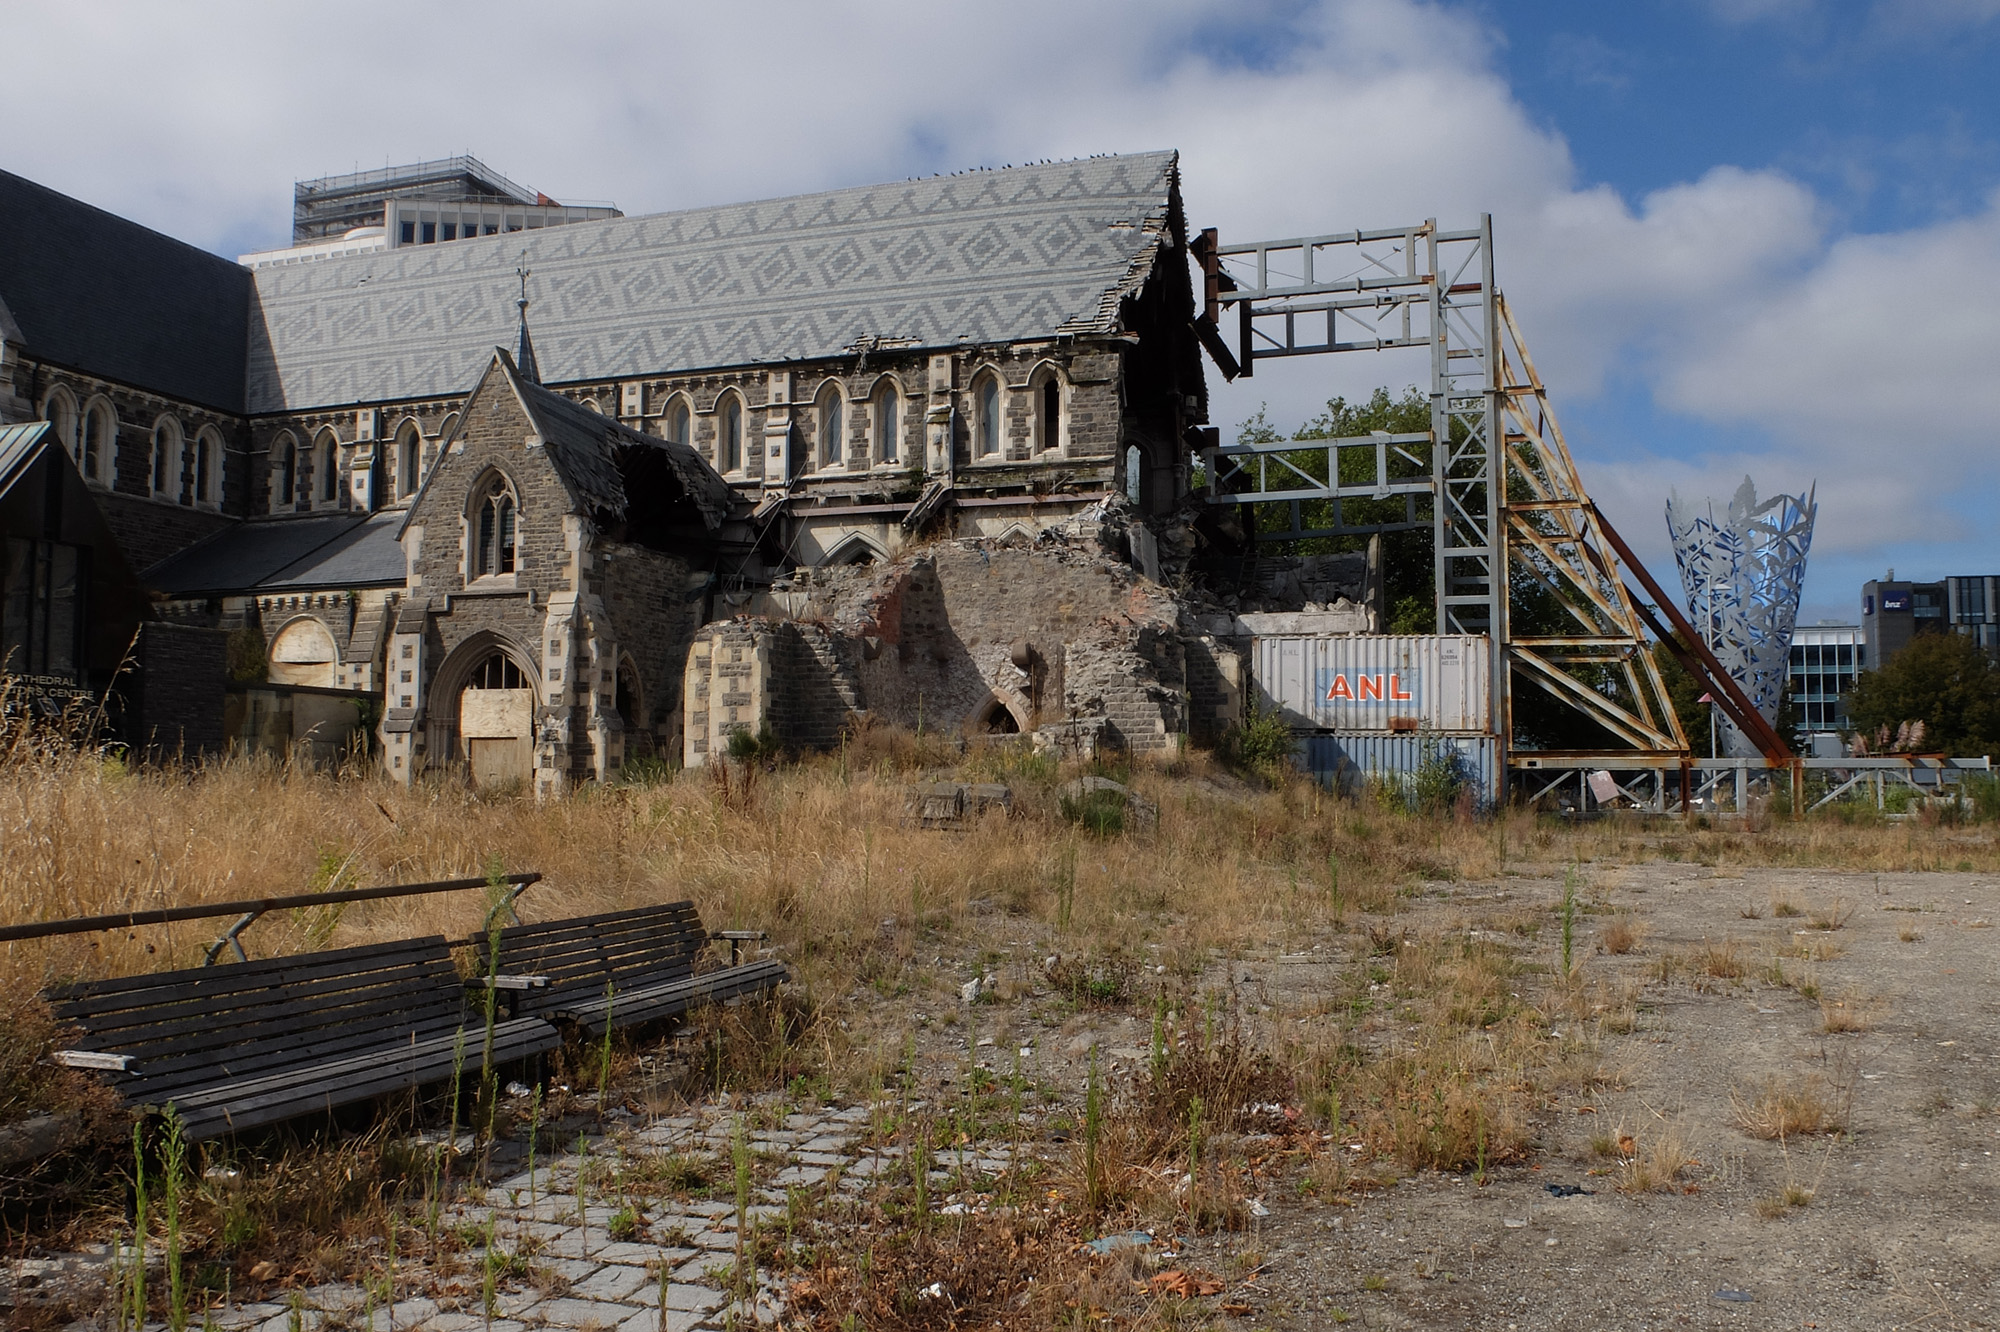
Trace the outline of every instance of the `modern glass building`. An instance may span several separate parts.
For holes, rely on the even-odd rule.
[[[2000,576],[1953,576],[1945,579],[1948,621],[1953,631],[1970,636],[1990,653],[2000,654]]]
[[[1800,732],[1831,733],[1849,728],[1845,702],[1859,671],[1864,668],[1863,629],[1859,626],[1824,622],[1814,626],[1801,626],[1794,631],[1790,652],[1789,679],[1794,714]]]

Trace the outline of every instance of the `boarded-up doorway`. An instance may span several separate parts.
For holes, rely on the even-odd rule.
[[[460,695],[458,728],[474,785],[483,788],[526,786],[531,776],[534,694],[516,665],[498,654],[475,671]]]

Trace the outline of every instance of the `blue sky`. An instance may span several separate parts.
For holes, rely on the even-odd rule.
[[[636,213],[1029,160],[1167,147],[1182,149],[1190,219],[1241,240],[1493,213],[1498,267],[1592,491],[1663,580],[1672,581],[1662,510],[1668,490],[1726,498],[1747,471],[1766,492],[1819,484],[1820,515],[1804,618],[1852,616],[1864,577],[2000,571],[2000,368],[2000,91],[2000,0],[1439,0],[1014,0],[1008,5],[661,4],[651,0],[578,0],[563,8],[501,0],[478,10],[352,0],[337,11],[233,1],[167,5],[109,0],[89,6],[11,6],[0,17],[0,46],[21,54],[0,90],[1,166],[227,255],[284,242],[293,179],[468,150],[550,195],[609,198]],[[1422,367],[1359,356],[1292,362],[1216,393],[1225,429],[1265,404],[1276,423],[1303,421],[1328,394],[1410,382]]]

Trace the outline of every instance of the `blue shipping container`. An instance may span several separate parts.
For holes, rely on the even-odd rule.
[[[1324,784],[1341,794],[1359,795],[1370,782],[1412,790],[1420,767],[1430,756],[1444,756],[1454,764],[1459,780],[1472,788],[1481,808],[1492,806],[1499,792],[1498,751],[1496,737],[1407,734],[1355,733],[1307,733],[1298,737],[1304,767]]]

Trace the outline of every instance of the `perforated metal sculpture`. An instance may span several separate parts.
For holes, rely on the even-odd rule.
[[[1767,720],[1775,724],[1787,676],[1788,662],[1816,511],[1815,489],[1801,496],[1778,495],[1759,503],[1753,481],[1747,476],[1719,522],[1710,501],[1707,514],[1698,514],[1675,493],[1665,512],[1685,591],[1690,622],[1703,634],[1716,657]],[[1721,723],[1722,753],[1755,758],[1758,750],[1736,727],[1725,720]]]

